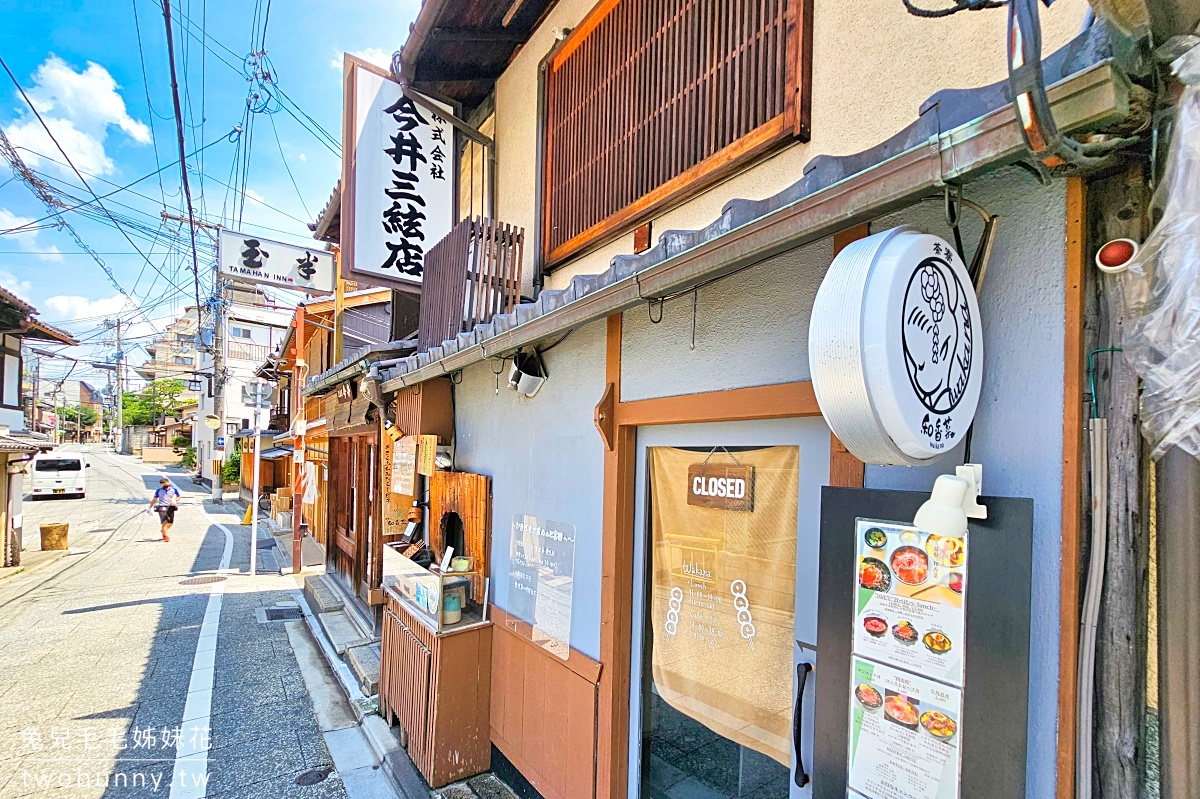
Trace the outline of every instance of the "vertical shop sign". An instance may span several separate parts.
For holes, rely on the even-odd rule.
[[[850,706],[849,787],[868,799],[959,799],[961,719],[964,696],[965,628],[965,599],[968,566],[966,537],[942,537],[901,524],[859,518],[856,523],[857,564]]]
[[[518,514],[513,517],[509,556],[509,612],[533,626],[533,641],[565,661],[569,657],[571,620],[573,604],[573,580],[576,534],[574,525],[526,515]]]
[[[651,583],[649,623],[651,628],[650,666],[656,692],[668,705],[727,739],[789,765],[792,754],[792,671],[795,631],[795,591],[800,449],[792,445],[726,453],[715,450],[700,464],[694,451],[659,446],[649,450],[650,489]]]
[[[453,128],[445,117],[452,112],[448,106],[422,96],[419,103],[385,72],[348,56],[345,96],[353,101],[354,144],[352,157],[347,159],[351,189],[353,234],[343,263],[349,277],[380,285],[397,287],[422,282],[425,253],[449,232],[453,224],[456,161]]]

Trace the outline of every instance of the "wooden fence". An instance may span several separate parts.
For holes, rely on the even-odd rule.
[[[509,312],[519,300],[520,292],[524,234],[523,229],[483,217],[474,217],[463,220],[425,255],[418,338],[421,349],[437,345],[461,332],[470,331],[476,324],[488,322],[495,314]]]

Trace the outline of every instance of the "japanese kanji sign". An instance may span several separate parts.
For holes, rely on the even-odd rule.
[[[343,189],[343,216],[344,274],[356,280],[382,285],[421,283],[425,253],[450,232],[453,224],[455,174],[454,130],[445,117],[452,109],[422,96],[419,103],[402,93],[399,85],[377,68],[347,56],[345,96],[353,103],[346,121],[353,121],[352,155],[345,159]]]
[[[334,266],[332,254],[323,250],[317,242],[309,248],[263,239],[254,235],[221,228],[218,240],[218,258],[221,275],[235,278],[241,281],[277,286],[313,294],[328,294],[334,292]]]

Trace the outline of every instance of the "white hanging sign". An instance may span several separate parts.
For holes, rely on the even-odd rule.
[[[894,228],[851,243],[834,260],[815,298],[809,333],[810,372],[818,402],[829,426],[851,453],[865,462],[882,465],[916,465],[934,459],[962,441],[975,416],[981,389],[983,355],[979,306],[968,273],[952,247],[942,239],[907,228]]]
[[[334,264],[332,254],[321,249],[303,247],[265,239],[253,235],[222,228],[218,237],[218,261],[220,274],[246,282],[277,286],[311,294],[330,294],[334,292]]]
[[[451,114],[450,106],[422,97],[420,103],[407,96],[386,71],[348,55],[345,68],[345,91],[347,118],[352,124],[353,137],[343,162],[343,269],[346,277],[373,284],[401,288],[422,282],[425,254],[452,230],[454,218],[455,155],[454,129],[443,114]]]

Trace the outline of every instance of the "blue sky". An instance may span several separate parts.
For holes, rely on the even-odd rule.
[[[97,343],[69,351],[77,357],[105,357],[113,348],[100,343],[99,318],[118,313],[130,321],[134,335],[143,340],[194,301],[190,256],[180,245],[188,236],[176,223],[160,224],[160,211],[181,211],[178,147],[171,101],[163,12],[157,0],[76,1],[0,0],[0,53],[75,164],[100,196],[164,166],[163,172],[103,201],[122,222],[145,258],[97,212],[65,214],[81,240],[106,262],[127,298],[66,231],[33,225],[48,213],[38,197],[0,160],[0,283],[40,308],[43,317]],[[380,63],[403,44],[419,2],[272,0],[268,17],[266,1],[175,0],[175,56],[180,78],[188,152],[210,144],[200,157],[189,158],[192,195],[205,220],[237,227],[235,193],[226,188],[243,148],[225,138],[242,120],[251,83],[245,79],[242,60],[257,44],[266,17],[265,49],[278,85],[296,105],[254,117],[241,228],[286,241],[312,240],[305,226],[325,203],[340,171],[339,159],[312,131],[301,110],[339,140],[341,121],[341,53],[346,50]],[[55,188],[81,198],[89,197],[6,75],[0,72],[0,125],[26,164]],[[66,362],[45,362],[44,376],[65,371]],[[207,286],[211,262],[200,269]],[[208,38],[207,58],[200,37]]]

